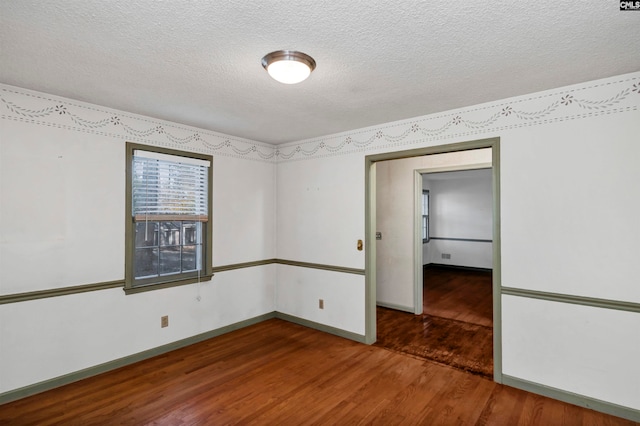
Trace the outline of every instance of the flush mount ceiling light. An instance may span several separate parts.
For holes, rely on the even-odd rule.
[[[314,59],[308,55],[301,52],[288,50],[273,51],[262,58],[262,64],[272,78],[284,84],[296,84],[306,79],[315,68],[316,64]]]

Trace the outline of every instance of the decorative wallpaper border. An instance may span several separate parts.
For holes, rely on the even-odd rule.
[[[513,129],[638,110],[640,106],[640,71],[630,74],[503,100],[371,127],[282,145],[274,145],[238,138],[224,134],[133,114],[0,84],[0,118],[39,125],[95,134],[136,142],[178,149],[188,149],[197,152],[274,163],[318,158],[362,152],[383,152],[390,149],[400,149],[418,145],[428,145],[432,142],[467,137]]]
[[[195,152],[267,162],[276,162],[275,148],[273,145],[239,138],[215,132],[98,106],[6,85],[0,84],[0,119],[19,121],[32,124],[100,135],[128,141],[177,149],[190,150]]]
[[[380,125],[348,132],[276,146],[276,155],[279,162],[309,159],[359,152],[383,152],[389,149],[409,148],[413,145],[426,146],[431,142],[497,132],[518,128],[593,117],[608,114],[636,111],[640,108],[640,71],[622,76],[537,93],[444,112]]]

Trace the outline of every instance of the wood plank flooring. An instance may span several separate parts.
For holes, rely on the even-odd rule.
[[[438,425],[630,425],[634,423],[497,384],[484,378],[373,346],[368,346],[277,319],[273,319],[107,373],[11,403],[0,406],[0,425],[215,425],[238,424],[246,425],[375,424]]]
[[[418,315],[377,307],[377,329],[378,339],[375,345],[398,352],[454,367],[464,371],[491,379],[493,378],[493,330],[489,327],[424,314]]]
[[[490,271],[479,271],[432,266],[424,269],[423,305],[424,313],[420,315],[377,307],[377,345],[395,351],[455,367],[471,373],[481,375],[489,379],[493,378],[493,348],[492,279]]]
[[[469,323],[492,327],[493,323],[492,290],[492,273],[488,271],[478,271],[434,266],[424,268],[423,275],[424,286],[423,291],[423,299],[424,313],[440,317],[452,319]]]

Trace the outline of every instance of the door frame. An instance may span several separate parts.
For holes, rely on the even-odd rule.
[[[446,172],[454,172],[472,170],[484,170],[493,168],[491,163],[474,163],[476,164],[428,168],[414,170],[414,206],[415,206],[414,219],[414,314],[418,315],[423,313],[423,243],[421,238],[422,220],[422,193],[423,175],[428,174],[434,174]]]
[[[376,194],[376,172],[375,163],[379,161],[401,159],[429,155],[488,148],[492,149],[493,222],[493,280],[492,284],[493,304],[493,346],[494,382],[502,383],[502,342],[501,303],[501,254],[500,219],[500,137],[490,138],[444,145],[439,145],[409,150],[384,153],[365,156],[365,342],[372,345],[376,340]],[[414,264],[422,264],[421,253],[421,246],[418,255],[417,244],[414,244]],[[417,290],[414,290],[414,297],[417,297]],[[414,273],[414,279],[417,279],[417,273]],[[476,168],[471,166],[466,169]],[[420,269],[420,277],[423,275]]]

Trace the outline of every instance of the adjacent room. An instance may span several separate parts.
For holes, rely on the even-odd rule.
[[[579,4],[550,1],[508,4],[495,0],[475,4],[412,0],[359,2],[263,1],[7,1],[0,2],[0,299],[0,424],[637,424],[640,420],[640,291],[638,284],[640,183],[640,17],[635,2],[587,1]]]
[[[377,345],[454,367],[493,379],[493,289],[492,285],[493,249],[492,245],[493,219],[492,169],[486,168],[421,174],[422,203],[418,207],[422,221],[419,237],[422,241],[421,266],[422,306],[418,316],[407,314],[415,310],[393,305],[379,299],[377,313]],[[414,210],[414,203],[406,203],[403,209],[396,198],[393,209],[382,205],[388,203],[385,191],[398,195],[401,190],[398,185],[409,185],[395,174],[389,181],[391,188],[386,188],[383,182],[379,180],[377,219],[381,225],[399,223],[402,210]],[[402,277],[395,268],[389,282],[394,293],[398,291],[397,284]],[[394,160],[399,168],[413,168],[403,160]],[[377,242],[380,257],[387,256],[382,247],[383,241]],[[396,227],[386,229],[394,233]]]

